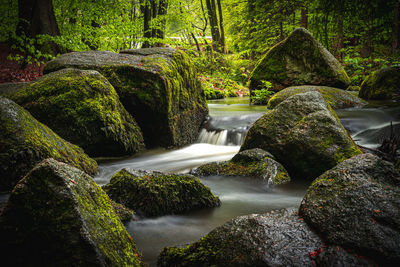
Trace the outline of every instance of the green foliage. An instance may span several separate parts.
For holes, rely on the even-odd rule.
[[[239,95],[246,95],[248,90],[247,88],[232,80],[209,76],[200,76],[199,78],[202,83],[206,99],[221,99],[225,97],[236,97]]]
[[[255,104],[258,104],[263,105],[267,104],[271,96],[274,92],[269,90],[272,86],[272,83],[268,81],[261,80],[261,81],[263,88],[259,90],[254,90],[252,95],[250,95],[250,101]]]

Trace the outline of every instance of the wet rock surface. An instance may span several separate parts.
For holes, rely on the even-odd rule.
[[[50,73],[27,85],[11,98],[30,112],[37,119],[48,126],[63,138],[81,147],[91,156],[98,157],[131,155],[143,149],[144,143],[141,131],[136,122],[122,105],[116,92],[112,86],[99,72],[91,70],[81,70],[69,68]]]
[[[51,159],[46,159],[30,171],[15,187],[0,217],[0,227],[2,259],[3,266],[137,266],[141,265],[134,243],[114,211],[109,198],[103,190],[95,183],[91,177],[78,169]]]
[[[333,55],[316,40],[312,36],[306,29],[298,28],[291,33],[288,38],[274,46],[257,64],[250,78],[250,92],[262,88],[262,81],[268,81],[273,84],[271,90],[278,91],[290,86],[303,85],[319,85],[328,86],[345,89],[350,84],[350,80],[345,71]]]
[[[166,147],[187,145],[195,141],[202,123],[208,114],[208,110],[202,88],[193,65],[186,54],[181,51],[168,48],[155,48],[153,49],[140,49],[132,51],[126,51],[120,54],[104,51],[97,51],[75,52],[62,55],[46,64],[44,72],[49,73],[64,68],[71,67],[81,69],[95,69],[107,78],[117,92],[124,107],[135,119],[142,130],[147,147]]]
[[[302,219],[297,216],[297,210],[292,208],[256,215],[256,214],[238,217],[223,225],[215,229],[197,242],[186,247],[180,248],[175,247],[165,248],[161,253],[158,259],[158,266],[210,266],[214,265],[219,266],[312,266],[312,260],[308,254],[319,249],[323,244],[316,234],[313,233]]]
[[[274,157],[270,153],[258,148],[243,151],[235,155],[230,161],[218,162],[214,162],[202,165],[192,170],[191,173],[195,175],[204,176],[214,175],[235,176],[239,176],[252,177],[265,180],[268,184],[277,185],[288,183],[290,180],[290,176],[281,164],[274,160]]]
[[[331,87],[321,86],[314,86],[306,85],[304,86],[295,86],[286,88],[276,93],[272,97],[268,102],[267,108],[271,109],[277,106],[277,105],[291,96],[302,93],[314,91],[321,93],[327,103],[334,109],[340,109],[354,107],[359,107],[363,106],[367,104],[367,102],[348,92],[341,89]]]
[[[400,261],[400,174],[392,164],[371,154],[361,154],[344,161],[332,169],[326,172],[316,179],[308,189],[300,208],[300,212],[306,222],[322,236],[326,242],[338,245],[353,250],[359,254],[370,257],[378,263],[390,265]]]
[[[4,97],[0,97],[0,191],[11,190],[16,183],[30,170],[38,163],[47,158],[51,157],[79,168],[89,174],[95,174],[97,171],[97,163],[86,155],[82,149],[64,140],[45,125],[39,122],[23,109],[14,102]]]
[[[247,133],[245,140],[240,150],[242,151],[253,148],[260,148],[270,152],[285,168],[289,172],[291,179],[298,179],[313,180],[325,171],[335,166],[340,162],[362,152],[353,141],[347,132],[341,124],[336,114],[325,101],[320,93],[316,92],[308,92],[289,97],[254,123]]]
[[[400,66],[384,68],[374,72],[367,77],[363,82],[358,96],[364,99],[387,100],[393,100],[400,101]]]
[[[196,209],[219,206],[220,202],[219,198],[214,196],[208,187],[202,184],[199,179],[191,175],[185,175],[165,174],[160,172],[146,171],[130,169],[123,169],[111,178],[110,183],[106,184],[103,188],[106,192],[115,202],[120,203],[133,210],[139,215],[150,216],[156,216],[182,213]]]

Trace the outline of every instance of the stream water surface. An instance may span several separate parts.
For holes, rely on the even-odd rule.
[[[145,262],[152,266],[156,266],[156,259],[162,248],[166,246],[182,245],[194,242],[216,227],[237,216],[255,213],[263,213],[275,209],[290,207],[298,207],[307,188],[306,184],[293,183],[289,185],[277,188],[269,188],[267,182],[248,178],[238,177],[213,176],[201,178],[202,182],[211,188],[212,192],[220,197],[222,203],[221,207],[196,211],[182,215],[163,216],[154,218],[140,218],[127,224],[128,231],[143,254]],[[209,101],[210,116],[199,134],[197,143],[181,149],[169,151],[163,150],[153,150],[132,158],[100,164],[100,173],[95,179],[101,185],[107,183],[112,175],[124,167],[160,171],[186,173],[192,168],[208,162],[228,160],[238,152],[245,135],[250,126],[267,111],[266,106],[248,106],[248,98],[238,98],[234,99]],[[361,109],[346,109],[337,111],[342,122],[359,144],[373,148],[377,147],[384,133],[390,132],[390,121],[395,125],[400,124],[400,107],[385,107],[382,103],[379,107],[368,107]]]

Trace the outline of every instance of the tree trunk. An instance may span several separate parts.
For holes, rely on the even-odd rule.
[[[196,47],[199,53],[201,53],[201,50],[198,42],[196,37],[193,33],[192,31],[191,34],[191,35],[194,41],[195,41]]]
[[[392,39],[392,52],[395,52],[399,50],[400,36],[400,32],[399,13],[400,5],[398,1],[396,1],[394,8],[393,20]]]
[[[160,20],[160,27],[161,28],[157,29],[157,33],[156,37],[160,39],[164,39],[165,37],[166,18],[165,17],[167,13],[168,7],[168,1],[166,0],[160,0],[158,8],[158,16],[162,16]]]
[[[156,17],[157,19],[158,14],[158,10],[157,1],[155,0],[150,0],[151,10],[151,18],[153,21],[153,26],[151,32],[151,36],[152,38],[156,38],[157,36],[157,26],[159,25],[154,25],[154,22],[157,22]]]
[[[208,12],[208,14],[210,25],[212,37],[214,49],[217,49],[219,45],[220,37],[218,27],[218,23],[216,13],[215,4],[215,0],[206,0],[206,4]]]
[[[300,26],[306,29],[308,28],[308,9],[309,8],[305,7],[301,9],[301,15]]]
[[[147,38],[151,38],[151,34],[152,34],[150,27],[151,17],[151,9],[149,4],[148,1],[144,0],[141,0],[141,12],[143,15],[143,37]],[[144,41],[142,45],[142,48],[146,48],[150,47],[150,45],[148,41]]]
[[[17,27],[17,36],[26,35],[27,37],[34,38],[40,34],[46,34],[52,36],[59,36],[60,32],[57,23],[54,13],[53,7],[52,0],[18,0],[18,15],[19,19]],[[49,45],[49,52],[56,54],[60,52],[60,49],[55,43],[51,42],[45,45]]]
[[[219,15],[220,33],[220,41],[221,49],[224,53],[225,51],[225,37],[223,23],[223,16],[222,12],[221,1],[219,0],[217,0],[218,10]]]

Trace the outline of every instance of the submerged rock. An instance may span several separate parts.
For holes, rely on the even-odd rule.
[[[15,101],[30,112],[37,119],[48,126],[63,138],[81,147],[91,156],[118,156],[129,155],[139,151],[144,148],[143,136],[140,129],[135,121],[122,105],[117,94],[112,86],[99,72],[91,70],[63,69],[44,76],[26,86],[12,97]]]
[[[161,215],[183,213],[195,209],[220,206],[220,202],[219,198],[214,196],[208,187],[202,184],[199,179],[191,175],[186,175],[166,174],[158,172],[127,169],[123,169],[111,178],[110,183],[102,187],[106,192],[114,201],[134,210],[138,214],[146,216],[157,216]]]
[[[285,210],[273,211],[260,215],[256,214],[238,217],[223,225],[215,229],[195,243],[182,248],[172,247],[163,249],[158,259],[158,266],[270,266],[312,266],[312,261],[308,254],[318,249],[323,245],[322,242],[297,215],[297,209],[283,209]]]
[[[276,93],[272,97],[268,102],[267,108],[272,109],[280,103],[285,100],[291,96],[298,94],[312,91],[316,91],[320,93],[324,98],[327,103],[334,109],[340,109],[354,107],[360,107],[369,103],[348,92],[337,88],[321,86],[311,86],[307,85],[305,86],[295,86],[286,88]]]
[[[58,162],[53,159],[47,159],[40,163],[25,176],[15,187],[5,208],[0,217],[0,235],[2,239],[0,245],[2,253],[2,263],[6,266],[137,266],[141,265],[134,243],[114,211],[109,198],[103,190],[85,173],[69,165]]]
[[[300,212],[306,222],[321,235],[326,242],[338,245],[369,257],[381,264],[391,264],[400,262],[400,175],[393,165],[371,154],[361,154],[344,161],[332,169],[326,172],[316,179],[308,189],[300,208]]]
[[[282,164],[289,173],[292,179],[306,179],[310,180],[314,179],[325,171],[335,166],[340,162],[357,154],[362,153],[341,124],[336,114],[325,101],[320,93],[316,92],[309,92],[298,94],[290,97],[268,112],[255,122],[249,130],[247,134],[244,142],[240,150],[242,151],[253,148],[260,148],[268,151],[275,156],[276,160]]]
[[[400,66],[392,67],[384,68],[374,72],[365,79],[361,85],[361,89],[358,96],[364,99],[379,100],[395,100],[400,101]]]
[[[306,29],[300,28],[293,31],[286,39],[270,49],[268,53],[258,62],[250,78],[250,92],[262,88],[262,81],[267,81],[272,82],[272,91],[278,91],[286,87],[298,85],[321,85],[344,89],[349,86],[350,80],[343,68],[333,55],[316,40],[311,35]]]
[[[180,146],[192,143],[196,140],[200,128],[208,112],[203,91],[200,83],[197,79],[194,67],[185,53],[169,48],[131,50],[121,54],[104,51],[97,51],[75,52],[62,55],[46,64],[44,72],[47,73],[64,68],[71,67],[82,69],[95,69],[105,76],[114,87],[118,94],[122,103],[129,113],[135,118],[143,132],[145,142],[148,147],[161,147]]]
[[[280,163],[276,162],[271,154],[261,149],[255,148],[256,149],[245,150],[235,155],[230,161],[218,162],[214,162],[202,165],[191,172],[192,174],[202,176],[216,175],[235,176],[241,176],[252,177],[266,180],[269,184],[276,185],[284,184],[290,181],[289,175],[285,169]]]
[[[12,101],[4,97],[0,97],[0,191],[9,190],[30,170],[38,163],[44,159],[51,157],[55,159],[72,165],[82,170],[91,175],[97,173],[97,163],[86,155],[82,149],[64,140],[47,127],[39,122],[26,111]]]

